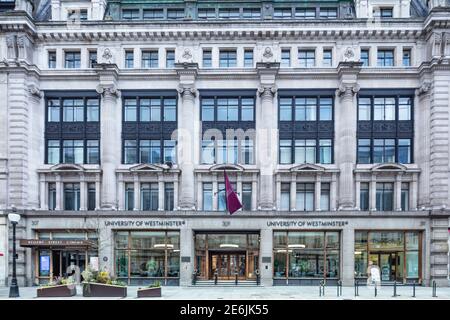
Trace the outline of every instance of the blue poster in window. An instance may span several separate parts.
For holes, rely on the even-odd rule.
[[[42,256],[40,256],[40,276],[48,276],[50,272],[50,256],[46,255]]]

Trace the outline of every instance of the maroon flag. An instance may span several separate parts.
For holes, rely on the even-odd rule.
[[[241,208],[242,208],[242,205],[237,195],[234,191],[229,180],[225,170],[224,171],[225,186],[226,192],[226,203],[228,211],[232,214]]]

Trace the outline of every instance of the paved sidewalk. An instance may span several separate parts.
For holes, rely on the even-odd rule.
[[[275,287],[165,287],[162,288],[162,298],[148,298],[152,300],[228,300],[325,300],[393,300],[418,299],[435,300],[450,300],[450,288],[437,288],[437,297],[432,297],[432,287],[416,287],[416,297],[412,298],[412,287],[397,287],[397,297],[393,297],[393,287],[389,286],[383,287],[378,291],[377,297],[374,297],[374,289],[362,285],[359,289],[359,297],[354,297],[354,287],[342,287],[342,296],[337,297],[337,291],[335,286],[325,288],[325,296],[319,298],[319,287],[315,286],[307,287],[283,286]],[[127,292],[127,298],[83,298],[81,286],[77,286],[77,296],[69,298],[36,298],[36,287],[20,287],[20,299],[33,300],[68,300],[78,300],[82,299],[93,300],[136,300],[138,286],[129,286]],[[9,288],[5,287],[0,287],[0,300],[8,299],[9,292]]]

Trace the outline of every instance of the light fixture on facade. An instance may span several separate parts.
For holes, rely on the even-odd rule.
[[[156,244],[152,247],[156,248],[169,249],[173,249],[174,245],[172,244]]]
[[[279,249],[278,248],[277,253],[287,253],[285,252],[292,253],[293,251],[294,250]]]
[[[304,244],[290,244],[289,243],[288,248],[297,249],[302,249],[306,247]]]
[[[356,255],[360,255],[363,253],[360,251],[355,251],[354,254]]]
[[[220,244],[220,248],[239,248],[239,245],[235,244]]]

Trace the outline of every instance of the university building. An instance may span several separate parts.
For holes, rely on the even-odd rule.
[[[194,272],[198,281],[237,280],[243,284],[253,284],[259,274],[263,286],[336,284],[340,279],[345,287],[366,279],[369,260],[380,266],[383,283],[449,285],[450,148],[450,1],[430,0],[251,1],[77,0],[0,0],[0,286],[7,286],[12,274],[12,227],[6,216],[14,210],[21,215],[17,233],[19,286],[43,284],[53,277],[64,276],[69,265],[105,269],[132,286],[161,281],[164,285],[193,286]],[[224,170],[243,204],[243,209],[230,216],[225,201]]]

